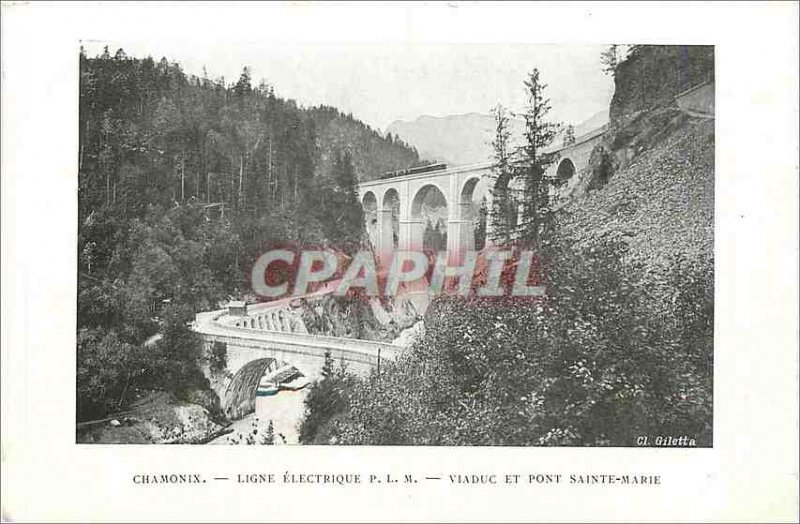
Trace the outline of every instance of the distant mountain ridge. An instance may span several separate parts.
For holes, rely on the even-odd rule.
[[[472,113],[439,117],[424,115],[412,121],[396,121],[388,126],[387,131],[400,137],[404,142],[416,148],[421,157],[430,160],[445,162],[451,165],[466,165],[490,161],[492,156],[491,142],[494,136],[495,123],[492,114]],[[578,137],[603,125],[608,122],[608,109],[598,113],[575,127],[575,136]],[[524,120],[520,117],[512,117],[509,122],[512,135],[512,144],[521,144],[524,129]]]

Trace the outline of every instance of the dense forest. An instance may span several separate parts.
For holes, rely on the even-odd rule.
[[[395,137],[384,136],[351,116],[325,106],[304,108],[275,94],[274,87],[263,81],[254,86],[247,67],[235,83],[185,74],[178,63],[128,57],[121,48],[112,56],[106,48],[99,57],[80,56],[78,292],[78,420],[95,417],[124,408],[138,389],[162,389],[185,397],[208,387],[197,365],[201,358],[200,343],[185,325],[195,312],[215,307],[224,299],[244,294],[248,264],[271,243],[358,245],[361,239],[362,217],[356,191],[358,181],[376,177],[384,172],[420,164],[419,154]],[[164,335],[161,339],[143,346],[156,332]]]

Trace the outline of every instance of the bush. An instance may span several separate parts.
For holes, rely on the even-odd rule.
[[[77,420],[88,420],[101,417],[108,412],[124,406],[130,395],[146,375],[148,368],[148,360],[143,348],[122,342],[116,332],[99,329],[83,329],[78,332],[77,343]]]
[[[182,398],[186,398],[191,391],[197,389],[210,389],[209,382],[200,369],[199,365],[202,354],[202,341],[199,335],[191,330],[187,322],[191,316],[191,308],[174,306],[165,309],[162,324],[162,332],[163,336],[155,345],[153,370],[155,386],[177,394]]]
[[[608,181],[614,174],[614,166],[613,155],[605,148],[600,146],[592,152],[590,163],[590,167],[592,174],[588,187],[589,190],[599,189],[605,186]]]
[[[225,370],[227,366],[227,344],[217,341],[212,344],[209,360],[209,365],[211,373],[219,373]]]
[[[326,354],[322,373],[324,378],[311,384],[309,393],[305,400],[305,414],[299,429],[299,441],[304,444],[329,443],[323,438],[318,438],[324,433],[329,422],[345,410],[347,406],[347,395],[357,382],[357,378],[348,372],[343,364],[336,368],[329,350]]]
[[[172,393],[184,400],[192,401],[197,390],[209,390],[209,383],[198,365],[202,350],[202,342],[186,323],[190,309],[173,307],[166,310],[162,328],[163,339],[148,347],[127,343],[114,331],[106,331],[101,328],[79,330],[77,344],[77,415],[79,420],[98,418],[108,413],[124,408],[132,397],[132,393],[139,389],[160,390]],[[213,399],[202,402],[205,407],[213,406]]]

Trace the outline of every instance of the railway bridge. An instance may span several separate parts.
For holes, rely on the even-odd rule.
[[[359,184],[358,191],[364,212],[367,232],[376,252],[381,259],[386,259],[395,251],[414,251],[423,248],[423,236],[426,225],[431,219],[429,211],[433,202],[446,207],[446,215],[436,218],[446,222],[447,252],[457,253],[476,248],[475,227],[481,217],[480,208],[483,203],[490,211],[492,204],[492,163],[486,163],[449,168],[442,164],[409,170],[396,176],[388,176]],[[564,182],[564,189],[566,193],[579,177],[573,176],[587,169],[592,150],[601,141],[606,125],[579,136],[571,145],[547,150],[557,155],[557,161],[549,166],[545,176],[557,177]],[[486,239],[492,236],[491,214],[486,214]]]

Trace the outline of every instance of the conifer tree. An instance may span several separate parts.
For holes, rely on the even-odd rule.
[[[328,378],[332,376],[334,372],[334,361],[330,350],[326,350],[324,356],[324,363],[322,369],[322,374],[323,378]]]
[[[267,445],[274,445],[275,435],[274,429],[274,425],[272,420],[270,420],[262,444]]]
[[[603,71],[604,73],[613,75],[615,72],[619,62],[619,57],[618,46],[614,44],[608,47],[601,55],[601,62],[603,66]]]
[[[520,239],[528,246],[539,249],[542,238],[546,235],[552,223],[552,195],[555,179],[545,176],[546,169],[556,158],[555,153],[545,151],[552,143],[561,128],[560,124],[549,121],[548,116],[551,108],[549,99],[545,97],[546,84],[541,81],[538,69],[534,68],[529,74],[525,84],[527,93],[528,103],[523,115],[525,122],[525,142],[520,151],[520,158],[518,162],[519,175],[524,178],[523,211],[522,223],[520,225]]]
[[[575,143],[576,140],[574,126],[572,125],[568,125],[565,130],[564,133],[562,145],[565,147],[569,146]]]
[[[334,163],[332,177],[333,184],[332,193],[326,201],[321,202],[322,222],[326,227],[328,239],[338,244],[354,246],[360,241],[363,225],[363,212],[358,197],[357,187],[358,183],[350,151],[346,151],[337,155]]]
[[[514,238],[514,228],[516,224],[516,213],[512,191],[509,185],[513,177],[512,153],[509,143],[511,133],[509,127],[509,113],[505,107],[499,104],[491,111],[495,121],[495,136],[491,143],[493,150],[492,183],[492,207],[489,211],[492,223],[492,239],[496,244],[503,245],[507,244]]]

